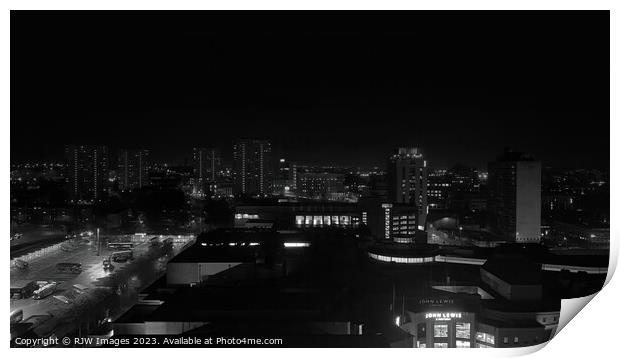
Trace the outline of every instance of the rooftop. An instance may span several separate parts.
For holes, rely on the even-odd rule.
[[[524,256],[516,254],[514,255],[495,255],[488,259],[481,268],[492,274],[509,283],[519,285],[538,285],[542,284],[542,273],[541,264],[535,263],[529,260]]]

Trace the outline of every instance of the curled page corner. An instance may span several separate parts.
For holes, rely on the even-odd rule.
[[[591,295],[582,297],[567,299],[562,299],[561,303],[561,307],[559,320],[555,335],[556,335],[584,308],[598,293],[598,292]]]
[[[590,295],[576,298],[562,299],[558,326],[554,335],[555,337],[595,296],[602,292],[611,280],[615,272],[617,265],[618,249],[617,242],[611,239],[610,244],[610,250],[609,261],[606,279],[602,288],[597,292]]]
[[[603,288],[609,283],[615,272],[616,266],[617,268],[618,250],[618,245],[616,241],[617,240],[610,240],[610,245],[609,260],[607,274],[605,282],[603,286]]]

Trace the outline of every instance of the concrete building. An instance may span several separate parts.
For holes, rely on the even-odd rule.
[[[427,164],[418,148],[399,148],[396,153],[389,158],[387,174],[388,190],[388,202],[411,205],[417,207],[418,224],[424,227],[428,212],[427,191]]]
[[[193,150],[192,162],[194,170],[194,174],[196,179],[207,182],[215,182],[218,178],[219,173],[221,169],[221,157],[219,149],[210,147],[195,147]]]
[[[539,313],[537,308],[523,311],[519,318],[509,317],[498,317],[484,308],[488,303],[492,304],[496,301],[494,297],[487,295],[483,298],[476,292],[477,287],[468,288],[455,286],[452,293],[441,292],[437,289],[430,292],[424,292],[414,297],[404,297],[402,313],[396,315],[396,322],[399,327],[413,336],[415,348],[483,348],[506,347],[521,347],[535,345],[548,341],[553,335],[554,331],[547,329],[546,325],[540,323],[534,318]],[[559,317],[559,306],[554,311],[544,312],[546,316]],[[510,303],[502,303],[503,309],[510,310]],[[441,287],[442,291],[450,287]]]
[[[448,197],[450,193],[452,183],[449,177],[446,169],[435,169],[428,172],[428,182],[427,186],[428,204],[430,209],[446,209]]]
[[[149,174],[150,156],[149,150],[143,149],[134,150],[128,149],[120,149],[118,156],[118,167],[117,172],[119,187],[122,190],[128,190],[137,189],[150,184]]]
[[[294,195],[296,193],[297,181],[297,169],[295,164],[288,161],[284,158],[279,159],[276,172],[274,174],[274,178],[272,184],[272,190],[274,195],[285,196],[289,197]]]
[[[267,195],[271,193],[273,174],[271,159],[271,142],[267,140],[253,139],[240,139],[233,146],[233,174],[234,190],[235,194],[258,195]]]
[[[68,194],[72,202],[91,202],[96,199],[100,198],[106,187],[108,179],[109,162],[108,155],[108,149],[106,146],[84,145],[67,145],[65,148],[65,175]]]
[[[541,165],[531,157],[520,153],[507,151],[494,162],[489,163],[489,177],[488,182],[489,198],[488,207],[490,215],[490,226],[498,235],[507,240],[518,242],[539,242],[541,235]]]
[[[266,202],[264,203],[256,203],[240,204],[235,207],[234,221],[235,227],[244,227],[249,220],[268,220],[275,223],[275,227],[279,230],[302,229],[318,229],[322,228],[329,229],[339,228],[346,229],[357,229],[360,225],[362,218],[362,214],[357,205],[347,203],[325,202]]]
[[[422,225],[419,225],[417,220],[418,214],[416,206],[401,204],[382,203],[383,215],[383,221],[381,227],[382,231],[378,236],[379,238],[400,243],[411,243],[416,242],[416,231],[425,229]],[[371,228],[371,232],[376,231]]]
[[[344,181],[345,177],[343,174],[327,173],[313,173],[310,172],[306,173],[297,173],[298,182],[297,187],[300,196],[307,198],[318,199],[328,199],[333,195],[344,192]]]
[[[221,155],[219,149],[210,147],[193,147],[192,163],[194,174],[194,184],[196,189],[202,193],[215,192],[215,186],[218,181],[222,165],[221,160]]]
[[[480,269],[481,280],[500,296],[512,302],[539,302],[542,298],[542,268],[541,264],[532,262],[521,256],[507,256],[503,255],[488,259]]]

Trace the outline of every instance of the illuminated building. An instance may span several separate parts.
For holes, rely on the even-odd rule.
[[[470,348],[475,346],[475,340],[476,310],[475,305],[463,303],[459,305],[454,303],[454,299],[419,299],[415,306],[406,311],[405,316],[401,320],[407,322],[402,324],[402,328],[415,336],[415,348]]]
[[[478,170],[474,168],[458,164],[449,169],[449,174],[451,183],[451,187],[452,191],[459,192],[478,192],[480,188],[480,180]]]
[[[383,233],[378,237],[400,243],[409,243],[416,242],[416,231],[425,229],[417,223],[417,207],[403,204],[397,204],[385,203],[381,205],[383,212]]]
[[[298,178],[298,182],[297,186],[300,196],[308,198],[319,199],[327,199],[330,195],[344,192],[344,174],[324,173],[298,173],[297,178]]]
[[[555,194],[549,195],[543,195],[542,200],[543,209],[550,212],[554,211],[558,211],[569,210],[573,208],[574,204],[574,200],[572,196],[567,195]]]
[[[474,348],[519,347],[531,346],[545,342],[553,337],[559,318],[559,302],[548,307],[549,303],[530,306],[526,309],[504,301],[499,301],[491,294],[476,286],[433,286],[433,290],[423,291],[411,297],[394,298],[396,309],[400,299],[402,308],[394,310],[395,322],[400,328],[414,336],[414,347],[419,348]]]
[[[209,192],[215,192],[215,185],[219,178],[219,174],[221,170],[221,159],[220,152],[217,148],[203,147],[195,147],[193,150],[192,162],[193,166],[195,182],[197,189],[204,193]]]
[[[220,152],[217,148],[195,147],[193,150],[193,155],[192,159],[195,178],[202,181],[215,182],[221,169],[221,159]]]
[[[428,212],[427,193],[427,164],[418,148],[399,148],[395,154],[389,158],[387,174],[388,188],[388,202],[406,204],[414,206],[417,208],[418,221],[419,225],[424,226]]]
[[[140,188],[149,184],[149,150],[140,150],[120,149],[118,157],[118,166],[117,173],[119,184],[119,188],[122,190],[128,190]]]
[[[298,202],[277,203],[256,204],[243,204],[235,206],[234,222],[236,227],[243,227],[250,220],[260,219],[273,221],[278,229],[288,230],[293,229],[335,228],[350,229],[358,228],[362,219],[362,215],[357,205],[345,203],[325,202]]]
[[[427,189],[428,203],[430,209],[446,209],[447,205],[446,204],[451,187],[451,182],[447,174],[447,169],[435,169],[428,172],[428,185]]]
[[[493,230],[504,239],[519,242],[539,242],[541,235],[541,167],[540,163],[521,153],[506,151],[497,161],[489,163],[489,173],[488,182],[489,196],[488,207],[490,215],[490,225]]]
[[[369,258],[379,263],[394,263],[411,265],[422,264],[430,264],[435,262],[438,254],[437,250],[431,246],[413,246],[401,243],[395,243],[385,244],[381,243],[370,246],[367,250]],[[422,242],[425,238],[425,232],[419,230],[417,234]]]
[[[105,146],[83,145],[67,145],[65,148],[65,174],[67,191],[72,202],[90,202],[100,197],[104,190],[108,179],[108,148]]]
[[[279,195],[292,196],[292,194],[296,192],[297,170],[296,165],[287,161],[284,157],[278,160],[277,170],[275,174],[272,185],[274,195]]]
[[[271,157],[271,142],[267,140],[251,139],[240,139],[233,146],[233,170],[234,192],[239,194],[258,195],[266,195],[271,193],[272,178]]]
[[[497,348],[521,347],[539,344],[550,339],[552,337],[547,331],[544,326],[532,320],[521,322],[506,322],[483,318],[478,321],[475,340],[476,348]]]
[[[430,209],[444,209],[463,210],[471,206],[471,201],[481,199],[476,195],[480,190],[480,181],[477,169],[461,165],[456,165],[448,170],[444,169],[439,169],[429,170],[428,177],[428,201]]]

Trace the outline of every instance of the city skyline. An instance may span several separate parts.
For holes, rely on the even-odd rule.
[[[86,143],[66,144],[62,146],[64,152],[67,146],[104,146],[114,153],[129,151],[137,152],[142,151],[148,151],[151,159],[147,162],[149,167],[163,165],[174,167],[192,167],[196,165],[196,149],[217,151],[219,160],[218,168],[222,170],[226,169],[230,170],[234,165],[234,143],[241,139],[237,139],[231,142],[230,148],[216,146],[208,144],[197,144],[176,156],[170,157],[166,160],[156,156],[153,158],[153,150],[147,146],[130,146]],[[420,151],[425,158],[433,158],[433,154],[429,155],[425,148],[414,144],[394,146],[382,152],[376,152],[378,160],[370,162],[337,162],[326,160],[319,161],[305,160],[295,160],[287,153],[281,151],[271,156],[268,161],[273,170],[277,170],[278,162],[284,160],[289,163],[302,167],[321,168],[356,168],[362,171],[378,169],[385,172],[387,159],[397,148],[415,148]],[[518,148],[506,146],[493,153],[488,153],[488,158],[481,159],[481,165],[472,164],[460,161],[454,161],[444,160],[440,161],[426,160],[429,170],[446,170],[462,168],[472,168],[484,172],[488,171],[488,165],[500,156],[506,151],[513,151],[534,157],[540,162],[543,170],[559,170],[563,171],[580,170],[594,170],[608,173],[608,167],[581,166],[566,167],[549,165],[530,152]],[[37,156],[32,158],[19,160],[14,158],[11,161],[11,166],[36,165],[48,164],[53,165],[66,165],[66,154],[55,155],[51,158],[48,151],[48,156]],[[245,138],[252,140],[267,140],[276,148],[279,143],[267,138]],[[113,164],[120,165],[120,157],[111,157]],[[116,166],[110,170],[117,170]]]
[[[519,348],[539,346],[554,338],[565,320],[564,300],[593,295],[603,288],[610,268],[611,233],[608,11],[365,12],[37,11],[11,11],[10,236],[10,347],[246,347]]]

